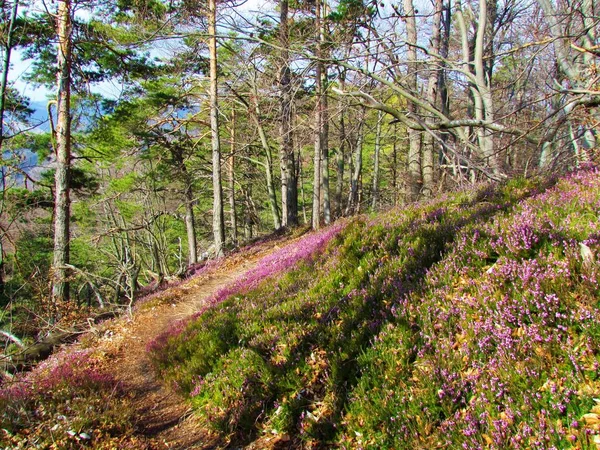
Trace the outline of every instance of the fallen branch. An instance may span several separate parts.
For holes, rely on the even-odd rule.
[[[77,325],[71,330],[63,331],[55,333],[40,341],[28,347],[22,346],[23,351],[6,356],[6,360],[0,362],[0,371],[12,374],[30,369],[35,364],[49,357],[57,346],[72,342],[80,335],[87,332],[91,327],[91,323],[96,324],[104,320],[115,317],[119,311],[108,311],[88,319],[85,323]],[[4,331],[1,335],[5,335]]]

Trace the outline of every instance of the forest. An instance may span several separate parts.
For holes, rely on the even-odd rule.
[[[569,169],[594,160],[598,101],[598,14],[592,1],[569,2],[498,0],[383,3],[356,0],[259,3],[130,1],[31,2],[16,0],[2,3],[2,76],[0,113],[2,157],[0,295],[3,307],[2,331],[23,336],[68,314],[78,306],[130,305],[139,290],[185,275],[188,268],[274,230],[304,226],[316,229],[341,217],[401,205],[483,181],[500,181],[520,175]],[[30,101],[11,83],[10,70],[20,59],[28,63],[27,82],[48,90],[46,120],[34,119]]]
[[[157,327],[140,354],[147,355],[157,374],[179,387],[223,444],[251,442],[268,433],[299,448],[405,448],[433,448],[445,439],[462,448],[565,448],[571,436],[584,447],[595,450],[600,412],[591,399],[599,396],[597,311],[598,163],[600,8],[593,0],[209,0],[205,2],[150,0],[1,0],[0,144],[2,157],[0,189],[0,381],[14,380],[17,372],[46,357],[58,344],[74,341],[106,319],[161,307],[188,291],[181,283],[250,265],[245,277],[212,293],[189,321]],[[29,449],[28,432],[47,440],[46,428],[57,427],[42,412],[73,398],[110,405],[94,423],[63,428],[64,448],[73,448],[92,439],[122,448],[115,436],[127,436],[133,448],[143,448],[136,425],[120,416],[128,409],[106,400],[109,375],[98,375],[104,357],[84,351],[59,369],[47,362],[46,375],[21,392],[0,389],[3,434]],[[522,416],[490,397],[507,398],[533,374],[548,382],[535,387],[546,396],[529,399]],[[70,421],[76,403],[52,413]],[[411,398],[393,392],[391,379],[405,387]],[[461,306],[439,305],[437,298],[454,298]],[[587,412],[591,427],[573,426]],[[525,347],[510,338],[516,335],[529,338]],[[387,386],[385,399],[372,394]],[[497,319],[495,329],[482,312]],[[526,362],[510,367],[509,358]],[[524,423],[536,423],[531,434]]]

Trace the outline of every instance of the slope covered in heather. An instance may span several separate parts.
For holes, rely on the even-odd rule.
[[[221,444],[248,445],[255,448],[526,448],[538,449],[563,448],[597,449],[600,388],[600,313],[599,308],[600,172],[590,168],[556,181],[516,181],[446,196],[429,202],[377,216],[355,219],[336,228],[336,236],[318,255],[287,258],[279,271],[276,255],[271,268],[214,296],[207,308],[163,334],[147,347],[157,371],[187,395],[206,428],[221,436]]]
[[[600,326],[599,252],[600,244],[600,171],[592,168],[555,180],[518,180],[454,194],[376,216],[353,218],[291,240],[280,238],[205,267],[194,280],[150,296],[136,307],[132,316],[103,325],[31,372],[3,382],[0,388],[0,445],[10,448],[210,448],[231,446],[253,448],[335,448],[600,449]],[[195,415],[186,415],[189,402]]]

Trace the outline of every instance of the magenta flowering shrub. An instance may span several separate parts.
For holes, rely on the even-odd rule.
[[[366,218],[355,219],[339,233],[323,258],[304,257],[330,238],[319,235],[280,250],[261,265],[215,295],[193,321],[179,323],[150,347],[157,368],[189,395],[195,409],[208,424],[245,444],[256,436],[289,436],[291,448],[330,446],[349,449],[368,448],[558,449],[575,448],[594,450],[595,429],[584,418],[600,395],[600,292],[597,286],[599,249],[600,173],[593,168],[550,182],[515,180],[501,186],[480,187]]]
[[[555,187],[521,202],[515,210],[497,215],[494,220],[469,226],[457,236],[447,255],[428,272],[423,292],[397,298],[393,307],[396,324],[407,324],[412,333],[404,326],[388,327],[379,334],[361,361],[362,372],[345,419],[349,425],[339,440],[343,448],[395,448],[532,449],[595,448],[593,441],[596,430],[583,425],[582,416],[589,411],[600,392],[600,307],[596,278],[599,266],[600,172],[594,169],[575,173],[559,181]],[[380,358],[391,351],[398,356],[391,361]],[[414,345],[399,352],[408,338]],[[584,261],[581,244],[585,244],[588,255]]]
[[[62,352],[40,363],[35,369],[30,372],[18,374],[15,379],[5,380],[0,389],[0,401],[18,401],[27,402],[38,396],[52,396],[60,387],[67,386],[74,389],[114,386],[114,379],[104,370],[98,367],[92,355],[92,349],[67,352]]]
[[[100,355],[96,355],[90,348],[85,350],[62,351],[36,366],[31,372],[20,374],[11,379],[5,379],[0,389],[0,424],[5,431],[0,437],[0,445],[10,448],[58,448],[78,448],[82,444],[95,442],[99,439],[108,440],[106,433],[114,434],[127,433],[131,426],[127,418],[128,406],[122,398],[122,388],[104,366]]]
[[[327,243],[341,231],[345,226],[347,222],[339,221],[333,225],[316,232],[311,233],[299,239],[294,243],[286,245],[279,250],[274,252],[260,260],[256,268],[250,270],[229,285],[217,292],[208,302],[209,307],[217,304],[232,295],[238,294],[242,294],[256,288],[260,282],[274,275],[279,274],[288,270],[299,262],[307,260],[323,249]],[[202,314],[202,312],[198,312],[195,316]]]
[[[178,336],[185,331],[189,323],[233,295],[239,295],[254,289],[263,281],[273,276],[284,272],[300,262],[308,260],[324,248],[331,239],[337,235],[347,224],[343,221],[338,221],[333,225],[302,237],[292,243],[288,244],[266,256],[258,262],[256,267],[248,271],[228,285],[221,289],[208,299],[204,307],[190,318],[176,322],[166,331],[148,344],[147,351],[159,358],[159,354],[169,353],[166,349],[170,340]]]

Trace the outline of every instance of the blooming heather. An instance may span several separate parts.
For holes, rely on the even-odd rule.
[[[243,274],[231,283],[222,288],[207,300],[204,307],[190,318],[179,321],[174,324],[164,333],[160,335],[148,344],[147,350],[158,354],[169,340],[185,330],[189,321],[199,317],[208,309],[217,305],[226,299],[236,294],[247,292],[257,287],[260,282],[270,277],[288,270],[299,262],[308,260],[324,248],[326,244],[346,226],[346,221],[338,221],[334,225],[309,234],[271,253],[260,260],[256,266]]]
[[[375,216],[354,219],[327,249],[326,258],[309,257],[331,239],[321,232],[265,258],[259,266],[214,295],[207,306],[190,321],[179,324],[152,344],[152,357],[164,376],[190,395],[193,406],[209,425],[245,443],[250,435],[294,436],[293,447],[334,445],[346,449],[371,448],[545,449],[590,448],[599,430],[585,420],[600,395],[600,290],[598,286],[600,237],[600,172],[592,167],[551,181],[516,180],[453,194]]]

